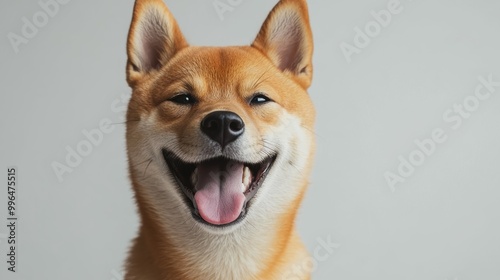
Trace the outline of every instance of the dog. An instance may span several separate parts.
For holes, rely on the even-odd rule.
[[[281,0],[273,8],[252,44],[247,46],[215,47],[189,46],[172,14],[162,0],[136,0],[127,43],[127,81],[133,91],[126,117],[126,137],[129,171],[141,222],[137,238],[133,242],[125,266],[127,280],[192,279],[248,280],[253,279],[310,279],[309,255],[295,228],[295,218],[307,188],[315,150],[315,110],[307,90],[311,85],[313,73],[312,61],[313,42],[306,0]]]

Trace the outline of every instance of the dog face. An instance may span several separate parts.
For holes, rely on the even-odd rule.
[[[171,14],[161,0],[136,1],[128,44],[127,79],[133,91],[127,114],[127,145],[131,177],[141,211],[148,211],[168,226],[183,225],[191,228],[195,226],[213,233],[228,233],[246,224],[256,224],[284,212],[296,209],[306,185],[313,151],[314,108],[306,91],[312,80],[312,39],[305,0],[282,0],[271,12],[252,46],[230,47],[194,47],[187,44]]]

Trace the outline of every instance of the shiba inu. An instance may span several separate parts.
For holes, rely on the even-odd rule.
[[[198,47],[188,45],[174,18],[162,0],[136,0],[127,45],[127,80],[133,91],[127,114],[127,150],[131,179],[141,221],[138,237],[134,240],[126,265],[126,280],[187,279],[219,279],[223,280],[272,279],[310,279],[310,273],[307,269],[308,254],[295,229],[295,217],[307,187],[314,151],[314,128],[315,112],[307,91],[312,81],[312,65],[313,43],[306,0],[281,0],[270,13],[253,43],[247,46],[227,47]]]

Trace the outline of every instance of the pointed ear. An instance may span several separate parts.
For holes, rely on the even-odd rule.
[[[187,46],[187,43],[178,26],[174,18],[162,0],[136,0],[133,15],[131,26],[129,31],[127,47],[128,62],[127,63],[127,82],[132,86],[146,74],[160,68],[168,62],[178,51]]]
[[[312,33],[309,21],[308,8],[305,0],[281,0],[273,9],[265,21],[259,33],[252,46],[258,49],[262,52],[281,70],[286,73],[292,74],[301,85],[306,89],[310,86],[312,79],[312,62],[313,44]]]

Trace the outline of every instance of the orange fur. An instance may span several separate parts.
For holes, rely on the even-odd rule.
[[[227,47],[196,47],[188,45],[171,13],[161,0],[136,0],[127,45],[127,80],[133,91],[127,114],[127,146],[130,174],[141,221],[139,235],[135,240],[126,265],[126,280],[141,279],[209,279],[210,264],[197,263],[204,258],[194,256],[181,244],[201,242],[179,234],[174,223],[166,218],[160,207],[168,207],[171,215],[185,211],[180,205],[159,205],[157,201],[164,200],[175,204],[175,199],[162,192],[154,191],[155,197],[151,196],[151,189],[157,185],[155,170],[162,170],[162,165],[156,161],[155,156],[144,155],[156,133],[170,132],[179,139],[178,152],[188,154],[195,146],[200,145],[199,128],[202,118],[215,110],[226,110],[238,114],[245,123],[245,132],[253,136],[249,141],[274,134],[278,128],[283,126],[283,115],[290,116],[290,122],[298,118],[306,138],[308,154],[301,156],[291,153],[286,163],[292,170],[297,162],[306,161],[299,173],[300,179],[294,182],[297,192],[278,213],[272,213],[262,226],[266,231],[266,236],[253,236],[249,233],[236,230],[225,235],[218,235],[198,229],[194,219],[185,221],[193,224],[193,232],[207,238],[202,242],[222,245],[224,240],[235,239],[235,253],[234,258],[254,254],[251,247],[257,244],[246,244],[239,240],[258,241],[259,246],[254,267],[248,269],[247,279],[281,279],[288,274],[293,266],[301,265],[308,255],[295,230],[295,218],[307,187],[314,151],[314,138],[313,131],[315,116],[314,108],[307,92],[312,80],[312,62],[313,44],[306,0],[281,0],[271,12],[254,42],[251,46]],[[199,103],[192,106],[181,106],[168,101],[180,92],[194,92]],[[251,107],[247,102],[255,92],[264,92],[274,101],[271,105]],[[303,271],[293,279],[309,279],[309,271]],[[299,139],[293,138],[290,145],[300,152]],[[163,44],[159,44],[152,31],[158,32]],[[234,267],[221,267],[229,275]],[[235,262],[244,271],[247,264]],[[283,24],[292,24],[294,28],[287,29]],[[298,40],[285,41],[290,36]],[[225,250],[214,245],[214,250]],[[144,136],[144,130],[152,134]],[[144,161],[140,157],[152,159]]]

